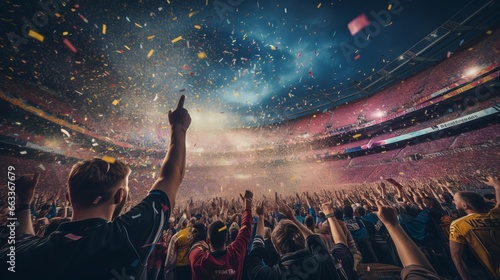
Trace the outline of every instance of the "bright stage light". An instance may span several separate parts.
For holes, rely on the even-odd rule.
[[[465,71],[464,76],[467,77],[473,77],[479,72],[479,68],[477,67],[473,67],[469,68],[469,69]]]

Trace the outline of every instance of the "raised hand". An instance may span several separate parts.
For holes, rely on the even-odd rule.
[[[395,226],[399,224],[397,216],[397,210],[394,208],[388,205],[382,200],[377,200],[376,202],[378,209],[377,215],[383,223],[387,226]]]
[[[34,191],[39,179],[40,173],[34,173],[36,174],[23,175],[18,178],[14,181],[16,189],[16,192],[18,196],[18,204],[28,204],[32,202],[34,195]]]
[[[500,188],[500,182],[499,178],[491,176],[487,176],[485,180],[480,180],[485,184],[494,187],[495,189]]]
[[[291,220],[295,219],[295,217],[291,208],[283,201],[279,199],[278,198],[277,202],[279,209],[279,211],[283,213],[286,217],[287,219]]]
[[[244,196],[240,194],[240,196],[245,204],[245,209],[247,210],[251,210],[252,208],[253,193],[249,190],[246,190]]]
[[[264,203],[265,205],[264,201],[260,201],[257,206],[256,209],[256,213],[259,217],[263,217],[264,216],[265,208]]]
[[[326,215],[334,212],[333,201],[328,201],[330,202],[326,202],[321,205],[321,209],[325,214]]]
[[[178,104],[175,110],[174,111],[170,110],[169,110],[168,114],[169,122],[172,126],[177,126],[185,131],[186,130],[188,129],[191,123],[191,118],[188,112],[184,107],[185,95],[182,95],[179,100]]]

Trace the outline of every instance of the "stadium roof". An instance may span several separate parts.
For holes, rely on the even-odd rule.
[[[31,82],[49,88],[56,98],[73,101],[68,104],[75,111],[82,110],[106,117],[133,115],[138,116],[165,115],[182,93],[188,96],[186,107],[202,117],[232,127],[252,126],[274,123],[325,110],[375,93],[391,84],[404,79],[451,55],[458,49],[466,46],[477,37],[497,27],[500,20],[500,3],[494,0],[416,1],[405,0],[375,1],[261,1],[226,0],[186,1],[175,0],[159,1],[129,1],[18,1],[3,1],[0,5],[0,66],[1,76],[17,83]]]

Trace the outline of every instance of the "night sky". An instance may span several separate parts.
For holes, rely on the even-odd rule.
[[[276,122],[327,109],[339,104],[332,102],[348,94],[344,90],[367,78],[398,57],[462,9],[467,10],[470,2],[476,7],[489,1],[392,1],[273,1],[207,0],[185,1],[174,0],[160,1],[71,1],[63,2],[44,0],[39,2],[52,4],[44,7],[35,1],[20,1],[3,1],[0,5],[0,69],[2,77],[18,83],[32,82],[41,84],[57,92],[74,110],[106,116],[135,116],[153,119],[162,116],[173,107],[181,94],[187,95],[186,107],[198,118],[211,119],[228,127],[253,126]],[[348,27],[349,22],[364,14],[371,25],[352,35]],[[437,59],[441,59],[473,38],[469,37],[457,37]],[[23,24],[33,25],[35,33],[23,35]]]

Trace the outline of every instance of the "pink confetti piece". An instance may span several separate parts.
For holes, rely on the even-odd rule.
[[[63,38],[63,42],[73,53],[77,53],[77,49],[75,47],[69,40],[65,38],[64,40]]]
[[[352,36],[353,36],[370,24],[370,22],[368,18],[365,14],[362,14],[360,15],[354,19],[348,24],[348,28]]]
[[[97,196],[95,200],[93,202],[94,205],[98,204],[99,202],[102,198],[101,196]]]
[[[170,209],[169,208],[167,205],[161,204],[161,206],[164,212],[166,212]]]
[[[82,236],[78,236],[71,233],[67,234],[66,233],[65,237],[74,241],[76,241],[82,238]]]

